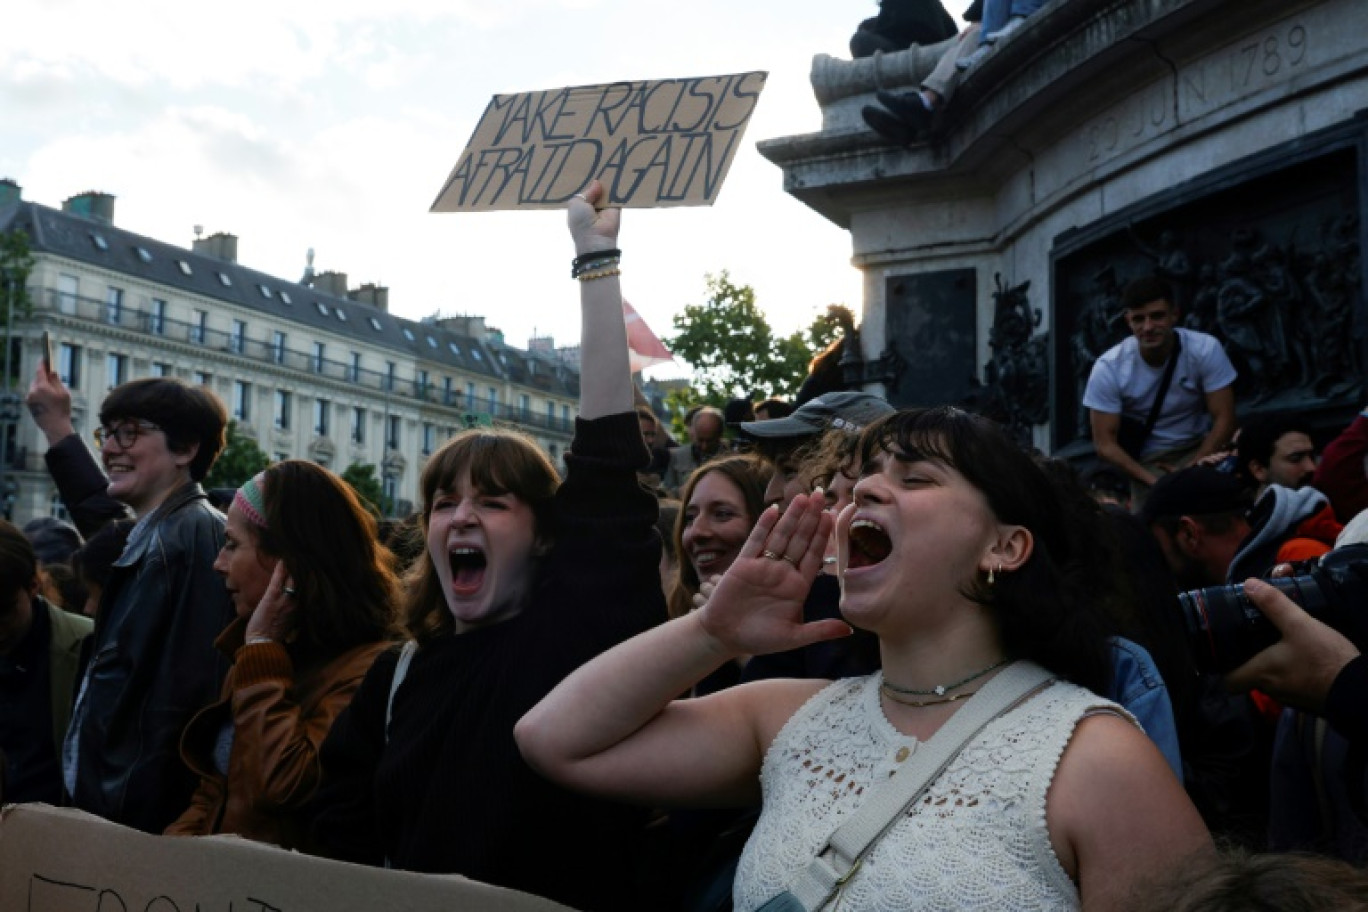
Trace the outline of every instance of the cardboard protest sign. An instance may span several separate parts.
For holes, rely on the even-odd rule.
[[[596,177],[607,191],[606,205],[639,208],[713,204],[768,75],[764,71],[720,76],[613,83],[493,97],[431,210],[442,212],[558,208]]]
[[[77,811],[40,805],[14,805],[0,813],[0,910],[7,912],[373,912],[377,910],[511,912],[569,912],[566,907],[541,898],[456,877],[427,875],[371,868],[320,859],[233,837],[186,838],[150,836]]]

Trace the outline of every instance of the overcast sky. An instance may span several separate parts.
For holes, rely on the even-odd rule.
[[[725,269],[757,290],[759,303],[777,328],[791,332],[835,301],[859,307],[859,275],[849,264],[849,236],[782,191],[782,172],[755,152],[756,140],[819,130],[820,114],[807,78],[814,53],[846,54],[847,37],[861,18],[875,13],[875,1],[834,3],[829,0],[698,0],[689,4],[638,0],[414,0],[302,2],[251,0],[212,4],[144,0],[125,5],[92,0],[48,0],[12,5],[0,34],[0,176],[18,180],[27,199],[55,207],[75,192],[99,190],[115,194],[118,226],[188,248],[195,225],[239,236],[239,262],[283,278],[297,279],[313,246],[316,269],[347,272],[352,286],[371,281],[389,286],[392,312],[415,319],[438,312],[483,314],[520,347],[535,330],[567,345],[579,341],[576,289],[567,274],[572,251],[560,212],[433,214],[427,212],[492,95],[605,82],[767,70],[771,74],[718,202],[712,208],[627,211],[622,241],[625,294],[659,335],[670,333],[672,315],[702,298],[704,273]]]

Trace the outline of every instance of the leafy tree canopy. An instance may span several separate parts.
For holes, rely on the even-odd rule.
[[[225,446],[206,477],[204,488],[237,488],[263,470],[271,463],[269,457],[252,438],[242,434],[238,429],[237,422],[229,420]]]
[[[365,463],[352,463],[340,474],[341,478],[351,486],[361,501],[363,506],[378,518],[387,515],[385,500],[381,483],[376,474],[376,465]]]

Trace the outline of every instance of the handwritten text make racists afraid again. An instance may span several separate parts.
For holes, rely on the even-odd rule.
[[[650,207],[711,204],[715,200],[765,82],[767,72],[619,83],[494,96],[432,209],[436,211],[481,211],[511,209],[557,208],[596,177],[607,189],[609,206]]]

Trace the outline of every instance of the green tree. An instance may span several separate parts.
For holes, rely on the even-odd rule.
[[[36,262],[31,252],[27,233],[19,229],[0,233],[0,320],[8,319],[12,307],[15,317],[27,317],[31,315],[32,303],[27,287],[28,278]]]
[[[32,303],[27,286],[29,276],[36,262],[31,253],[27,233],[18,228],[7,232],[0,232],[0,327],[12,326],[12,319],[23,319],[32,315]],[[5,367],[12,382],[22,379],[17,376],[20,366],[11,343],[11,350],[4,355]]]
[[[385,502],[381,481],[377,478],[375,465],[363,463],[352,463],[339,476],[351,486],[366,508],[377,517],[382,517],[388,514],[388,506]]]
[[[688,305],[674,319],[675,335],[664,341],[671,351],[694,367],[694,394],[676,394],[674,405],[703,403],[720,405],[733,396],[791,397],[802,383],[812,357],[854,322],[848,307],[833,304],[805,330],[777,338],[756,302],[753,288],[734,284],[725,270],[717,275],[705,275],[706,302]]]
[[[206,477],[204,484],[205,488],[237,488],[267,467],[271,460],[253,439],[240,433],[236,421],[230,420],[227,429],[225,446]]]

